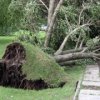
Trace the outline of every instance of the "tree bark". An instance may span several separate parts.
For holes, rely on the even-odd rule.
[[[77,49],[81,38],[81,34],[79,34],[79,37],[76,43],[75,49]]]
[[[60,62],[59,65],[64,66],[69,66],[76,65],[74,64],[78,61],[77,60],[74,60],[70,61]]]
[[[91,51],[95,52],[96,51],[97,52],[100,48],[100,46],[96,46],[93,48],[83,47],[81,48],[68,50],[62,51],[57,55],[62,55],[71,53],[84,52],[90,51],[91,53]],[[55,56],[57,56],[56,54]]]
[[[79,47],[81,49],[83,47],[84,39],[82,39],[82,40]]]
[[[47,29],[47,33],[44,45],[44,47],[48,47],[49,45],[50,39],[52,34],[52,30],[54,23],[55,19],[59,9],[63,2],[63,0],[60,0],[55,9],[53,14],[52,15],[51,19],[48,19],[50,23],[48,28]]]
[[[74,49],[62,51],[59,55],[62,55],[72,53],[81,52],[84,48],[80,49]]]
[[[62,62],[67,61],[80,59],[91,58],[96,58],[97,59],[98,58],[99,60],[100,54],[90,53],[83,53],[79,52],[77,53],[72,53],[63,55],[59,55],[55,56],[54,57],[57,62]]]
[[[48,27],[49,27],[51,20],[54,10],[54,6],[55,0],[50,0],[49,3],[48,16]]]
[[[48,11],[48,8],[46,4],[43,2],[45,1],[39,0],[44,6]]]

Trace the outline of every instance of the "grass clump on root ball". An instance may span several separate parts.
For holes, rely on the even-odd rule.
[[[65,72],[64,73],[64,69],[59,66],[52,57],[51,57],[47,54],[42,51],[39,47],[31,45],[32,44],[26,43],[22,43],[26,51],[26,60],[22,68],[23,74],[24,72],[27,76],[26,78],[29,80],[34,80],[41,79],[45,81],[49,86],[54,87],[60,87],[58,86],[62,83],[65,83],[67,79],[66,76],[67,76]]]

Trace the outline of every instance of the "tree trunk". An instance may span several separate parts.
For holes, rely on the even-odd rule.
[[[75,49],[67,50],[60,52],[59,56],[60,55],[62,55],[72,53],[81,52],[85,47],[81,49]]]
[[[94,52],[99,50],[100,48],[100,46],[95,46],[94,48],[82,47],[83,48],[73,49],[69,50],[61,51],[58,55],[62,55],[72,53],[83,52],[92,51]],[[56,57],[57,55],[56,53],[56,55],[54,54]],[[84,50],[85,50],[86,51],[84,51]]]
[[[54,10],[54,6],[55,0],[50,0],[49,3],[48,16],[48,27],[49,27],[51,20]]]
[[[44,45],[44,47],[48,47],[50,42],[50,39],[52,34],[52,30],[54,23],[55,19],[59,9],[63,2],[63,0],[60,0],[55,9],[53,15],[52,13],[52,18],[50,13],[49,17],[52,19],[48,19],[49,24],[47,29],[47,33]],[[53,8],[52,5],[51,7]],[[52,11],[53,11],[53,10],[52,9]]]
[[[90,53],[83,53],[79,52],[77,53],[72,53],[63,55],[59,55],[55,56],[54,57],[57,62],[62,62],[67,61],[80,59],[91,58],[98,58],[99,60],[100,54]]]
[[[59,65],[64,66],[71,66],[76,64],[77,60],[74,60],[70,61],[60,62]]]

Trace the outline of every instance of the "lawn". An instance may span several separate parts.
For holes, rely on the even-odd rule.
[[[49,89],[37,91],[33,90],[23,90],[19,89],[7,88],[1,86],[0,89],[0,100],[72,100],[72,96],[74,95],[76,83],[84,71],[84,66],[78,65],[70,68],[65,68],[67,75],[68,78],[67,83],[63,88],[59,88]],[[12,42],[14,39],[14,37],[10,36],[12,37],[7,36],[9,37],[2,36],[1,38],[0,36],[0,58],[1,58],[4,52],[5,48],[6,47],[8,43]]]

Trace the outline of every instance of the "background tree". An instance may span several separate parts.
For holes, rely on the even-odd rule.
[[[0,17],[0,32],[1,30],[0,34],[4,34],[9,32],[10,30],[10,25],[9,20],[8,22],[10,15],[9,17],[8,11],[8,7],[10,3],[11,0],[0,0],[0,14],[1,12]]]

